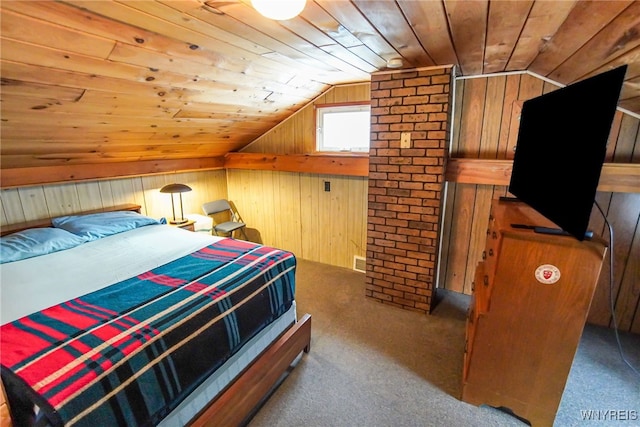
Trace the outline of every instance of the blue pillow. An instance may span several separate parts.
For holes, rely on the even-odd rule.
[[[51,221],[54,227],[60,228],[85,238],[90,241],[136,228],[148,225],[159,224],[158,220],[137,213],[132,211],[116,211],[82,215],[64,216],[55,218]]]
[[[25,230],[0,237],[0,263],[6,263],[26,259],[59,251],[77,246],[87,241],[86,238],[81,237],[61,229],[48,227],[46,228],[34,228]]]

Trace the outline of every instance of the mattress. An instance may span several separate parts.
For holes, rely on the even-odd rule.
[[[26,315],[106,287],[161,266],[172,260],[191,254],[221,240],[221,238],[200,233],[194,233],[164,225],[150,225],[90,242],[74,248],[31,259],[0,265],[0,278],[2,285],[0,304],[0,323],[5,324]],[[183,425],[202,409],[222,389],[277,337],[296,320],[295,303],[288,311],[251,339],[219,369],[205,381],[162,421],[161,425],[172,426]]]

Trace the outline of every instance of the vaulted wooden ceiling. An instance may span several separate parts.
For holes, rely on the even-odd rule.
[[[640,1],[522,1],[308,0],[302,15],[288,21],[273,21],[259,15],[247,0],[75,1],[2,1],[1,6],[1,168],[10,168],[220,156],[245,146],[333,85],[370,80],[371,73],[386,69],[388,60],[401,57],[405,68],[455,64],[458,74],[466,76],[526,70],[565,85],[625,63],[629,66],[619,105],[640,115]]]

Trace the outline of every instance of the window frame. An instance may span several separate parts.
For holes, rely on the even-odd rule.
[[[358,101],[356,102],[349,102],[325,104],[318,104],[314,105],[315,144],[315,152],[320,153],[332,153],[366,155],[369,155],[370,145],[371,115],[371,105],[370,101]],[[344,112],[368,111],[369,115],[369,119],[368,123],[369,127],[369,139],[367,148],[357,149],[350,149],[346,150],[342,149],[327,149],[324,145],[320,145],[323,141],[322,136],[323,136],[321,119],[324,113],[331,110],[344,110]]]

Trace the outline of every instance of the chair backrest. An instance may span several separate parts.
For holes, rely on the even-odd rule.
[[[207,215],[211,215],[225,211],[230,211],[231,207],[228,201],[224,199],[220,199],[212,202],[208,202],[202,205],[203,212]]]
[[[233,237],[235,231],[239,231],[246,241],[248,238],[244,230],[245,224],[233,205],[225,199],[222,199],[210,202],[201,205],[205,214],[212,218],[212,227],[211,232],[215,235],[228,235],[229,237]]]
[[[212,218],[213,220],[214,227],[221,223],[229,221],[233,222],[242,223],[242,220],[239,214],[235,209],[235,208],[226,198],[214,201],[203,204],[202,208],[205,214]]]

